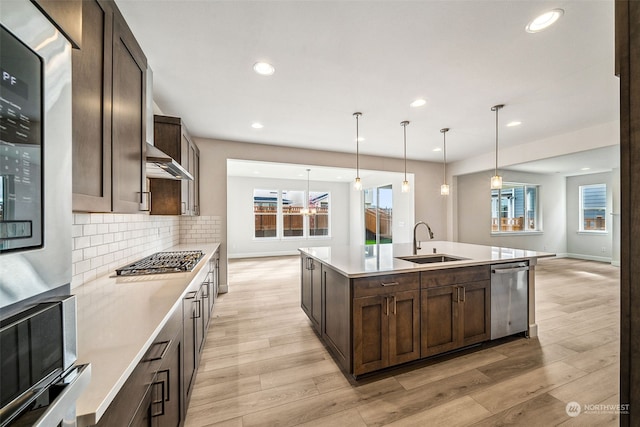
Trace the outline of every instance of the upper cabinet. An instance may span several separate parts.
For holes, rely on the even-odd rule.
[[[144,165],[145,161],[146,57],[113,1],[85,0],[82,9],[82,49],[74,50],[72,60],[73,108],[73,211],[134,213],[142,210],[145,188]]]
[[[151,193],[151,214],[164,215],[199,215],[199,149],[192,140],[181,118],[156,115],[154,119],[154,145],[175,160],[193,176],[193,180],[177,180],[154,178],[149,179],[149,189]]]

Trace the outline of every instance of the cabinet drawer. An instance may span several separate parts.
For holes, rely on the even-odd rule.
[[[456,268],[444,270],[428,271],[421,272],[421,287],[426,288],[465,283],[490,279],[490,265],[483,265],[485,266],[480,266]]]
[[[354,298],[387,294],[394,292],[414,290],[419,289],[419,273],[413,273],[379,276],[355,279],[353,280]]]

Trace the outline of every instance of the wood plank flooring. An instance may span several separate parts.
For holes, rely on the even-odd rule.
[[[229,261],[229,293],[221,296],[216,306],[186,420],[186,427],[211,426],[484,426],[512,425],[533,426],[618,426],[618,415],[598,407],[574,417],[568,416],[565,408],[570,401],[586,405],[614,405],[618,403],[619,361],[619,269],[608,264],[570,259],[542,259],[537,267],[536,288],[539,339],[505,339],[498,345],[486,345],[473,350],[385,373],[357,382],[345,377],[315,334],[300,306],[299,257],[276,257]]]

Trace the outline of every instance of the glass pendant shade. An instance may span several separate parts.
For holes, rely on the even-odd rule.
[[[444,196],[448,196],[450,192],[449,186],[446,182],[446,163],[447,165],[446,156],[446,133],[451,129],[447,128],[444,128],[439,131],[443,134],[443,183],[440,189],[440,194]]]
[[[450,194],[450,188],[448,184],[442,184],[440,190],[440,194],[444,196],[446,196]]]
[[[410,191],[410,186],[408,181],[404,180],[402,183],[402,192],[406,193]]]
[[[400,123],[403,128],[404,153],[404,179],[402,183],[401,192],[406,193],[410,191],[410,187],[409,183],[407,179],[407,166],[406,143],[406,126],[411,122],[407,121],[403,121]]]
[[[495,175],[491,177],[491,189],[501,189],[503,184],[503,181],[501,176],[499,175]]]
[[[358,177],[356,177],[354,184],[354,189],[359,191],[362,190],[362,186],[361,179]]]

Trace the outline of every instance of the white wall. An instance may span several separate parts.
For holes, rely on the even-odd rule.
[[[540,216],[542,220],[543,232],[527,234],[491,235],[491,201],[490,178],[493,174],[492,170],[457,177],[455,194],[456,199],[457,235],[460,242],[517,248],[565,254],[567,250],[566,210],[565,177],[557,175],[546,175],[525,173],[509,171],[502,171],[503,182],[513,182],[539,185]]]
[[[566,186],[567,192],[566,202],[567,210],[567,251],[569,256],[600,261],[611,262],[613,253],[613,231],[612,220],[613,194],[615,190],[613,183],[613,173],[599,173],[572,177],[568,177]],[[593,184],[602,184],[603,183],[607,185],[606,233],[599,233],[579,232],[579,186]]]
[[[307,190],[307,180],[299,180],[241,177],[227,177],[227,194],[228,258],[296,254],[299,247],[341,245],[348,245],[349,235],[350,184],[333,182],[310,181],[310,191],[330,191],[330,237],[326,237],[266,239],[255,239],[253,233],[253,189],[296,190]]]

